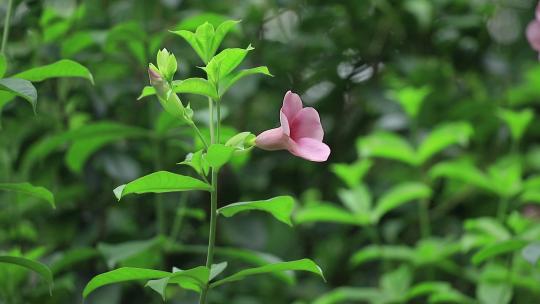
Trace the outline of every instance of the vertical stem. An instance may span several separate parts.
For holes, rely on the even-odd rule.
[[[508,209],[510,201],[508,198],[501,198],[498,205],[497,215],[497,219],[498,219],[500,223],[504,223]]]
[[[156,211],[155,209],[157,220],[157,230],[158,234],[163,235],[165,234],[165,212],[163,204],[163,196],[159,194],[156,194]],[[155,170],[161,170],[161,143],[157,139],[154,144],[154,166]]]
[[[210,269],[213,263],[215,242],[217,219],[217,202],[218,180],[218,171],[212,167],[211,172],[211,183],[212,187],[211,194],[210,227],[209,234],[209,239],[207,253],[206,267]],[[219,143],[220,115],[220,107],[219,103],[216,104],[217,110],[217,121],[214,122],[214,102],[210,97],[209,99],[209,121],[211,140],[211,144]],[[202,304],[206,304],[208,291],[208,283],[203,290],[202,290],[199,303]],[[214,130],[214,124],[216,124]]]
[[[6,17],[4,23],[4,27],[2,41],[1,48],[0,50],[1,54],[5,55],[5,48],[7,43],[9,32],[10,23],[13,0],[9,0],[7,9],[6,13]]]
[[[429,216],[429,202],[427,199],[423,199],[418,202],[418,205],[420,228],[422,238],[426,238],[430,237],[431,233],[430,223]]]

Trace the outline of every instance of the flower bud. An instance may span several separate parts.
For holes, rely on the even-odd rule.
[[[175,117],[184,120],[191,120],[191,118],[185,116],[186,113],[185,108],[182,103],[177,94],[173,92],[173,91],[169,83],[162,77],[162,73],[152,64],[150,64],[148,71],[150,82],[152,86],[156,91],[157,96],[159,101],[164,109],[170,114]]]
[[[159,70],[167,82],[168,81],[172,81],[173,77],[177,70],[177,62],[175,56],[171,53],[168,52],[166,48],[162,50],[158,51],[157,58],[157,65]]]

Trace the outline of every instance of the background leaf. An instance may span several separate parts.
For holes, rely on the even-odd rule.
[[[46,201],[54,208],[56,208],[53,194],[50,191],[43,187],[33,185],[29,183],[25,182],[26,183],[0,183],[0,190],[12,191],[20,193],[41,199]]]
[[[257,210],[267,212],[271,214],[278,220],[292,227],[291,215],[294,208],[294,199],[289,196],[280,196],[265,200],[233,203],[218,209],[218,213],[219,213],[227,217],[231,217],[240,212],[246,211]]]
[[[48,65],[30,69],[15,75],[13,77],[27,80],[33,82],[40,82],[48,79],[55,78],[75,77],[87,79],[93,84],[94,80],[92,75],[88,69],[82,65],[74,61],[66,59],[64,59]]]
[[[118,187],[113,191],[118,200],[127,195],[134,193],[138,194],[147,193],[158,193],[198,190],[211,191],[211,186],[206,183],[194,178],[173,173],[165,171],[158,171],[137,179],[127,184]]]

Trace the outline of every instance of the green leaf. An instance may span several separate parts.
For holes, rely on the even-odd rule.
[[[218,83],[232,72],[237,66],[241,64],[248,52],[254,49],[250,44],[246,49],[236,48],[232,48],[226,49],[221,52],[212,58],[204,69],[208,75],[208,79],[215,83]]]
[[[249,132],[242,132],[235,135],[228,140],[225,145],[231,147],[235,149],[235,152],[245,151],[249,150],[254,147],[255,143],[256,136],[253,134]]]
[[[501,283],[489,282],[481,282],[477,286],[476,293],[480,304],[491,304],[495,303],[500,304],[507,304],[511,302],[513,295],[513,288],[512,284],[500,282]]]
[[[75,173],[81,173],[84,165],[89,158],[93,154],[104,146],[111,143],[119,141],[123,139],[145,137],[149,135],[148,131],[142,129],[120,124],[100,122],[86,125],[78,129],[73,133],[92,133],[85,136],[73,136],[74,139],[65,156],[65,160],[68,167]]]
[[[202,176],[206,176],[208,174],[209,170],[209,165],[205,157],[203,157],[203,150],[199,150],[199,151],[193,153],[189,153],[186,157],[185,160],[177,164],[186,165],[192,167],[198,174]]]
[[[497,241],[505,241],[511,239],[511,234],[505,226],[495,219],[490,217],[482,217],[484,218],[469,219],[465,221],[464,227],[466,231],[484,235],[488,236],[492,238]]]
[[[201,78],[189,78],[184,80],[172,82],[173,92],[178,93],[187,93],[200,95],[209,97],[213,99],[217,99],[218,97],[216,90],[212,84],[205,79]],[[145,86],[142,91],[138,98],[138,100],[148,96],[156,95],[156,89],[150,86]]]
[[[500,197],[511,198],[523,190],[522,177],[523,170],[520,157],[513,155],[510,156],[499,158],[496,163],[492,165],[488,168],[488,172],[490,180],[490,186],[493,192],[497,193]]]
[[[0,54],[0,79],[3,78],[6,72],[7,68],[7,63],[6,58],[4,54]]]
[[[364,177],[372,166],[374,161],[367,159],[361,159],[351,164],[347,164],[341,163],[331,165],[331,169],[334,174],[338,177],[350,188],[354,188],[362,181]]]
[[[537,263],[540,258],[540,242],[535,242],[528,244],[522,251],[522,255],[524,259],[528,261],[531,265],[536,266]]]
[[[227,20],[222,23],[218,26],[217,27],[215,31],[215,35],[213,37],[210,50],[211,57],[216,53],[222,41],[229,31],[241,21],[237,20]]]
[[[114,193],[118,200],[129,194],[156,193],[177,192],[182,191],[199,190],[210,191],[211,187],[209,184],[194,178],[173,173],[165,171],[158,171],[137,179],[127,184],[122,185],[114,189]]]
[[[53,278],[52,272],[50,270],[46,265],[36,261],[27,258],[15,256],[2,255],[4,256],[0,256],[0,263],[5,263],[20,266],[33,271],[37,273],[46,281],[49,286],[49,291],[52,292]]]
[[[353,225],[363,225],[371,223],[369,215],[365,215],[362,217],[356,216],[349,211],[328,203],[313,202],[313,203],[308,204],[297,211],[294,215],[294,221],[298,224],[320,222],[325,222],[342,224]]]
[[[150,134],[146,130],[120,124],[114,122],[100,121],[101,122],[90,123],[76,129],[56,134],[52,136],[45,137],[30,147],[30,148],[23,158],[21,167],[23,172],[28,172],[36,162],[43,159],[59,148],[72,141],[81,143],[66,155],[66,161],[72,170],[77,171],[84,163],[91,154],[105,144],[123,137],[127,138],[130,137],[148,136]],[[83,147],[89,149],[83,151]]]
[[[486,246],[475,254],[472,258],[472,262],[477,265],[489,258],[516,251],[521,249],[527,245],[527,241],[515,239],[511,239],[509,240],[503,241],[495,244]]]
[[[257,210],[267,212],[271,214],[278,220],[292,227],[291,217],[294,207],[295,202],[293,198],[289,196],[279,196],[270,199],[264,200],[245,202],[234,203],[218,209],[218,213],[219,213],[227,217],[231,217],[240,212],[246,211]]]
[[[360,138],[357,142],[357,147],[359,154],[363,157],[378,157],[396,160],[415,166],[418,165],[415,152],[412,146],[403,138],[395,134],[383,131],[379,131],[363,138]]]
[[[472,126],[466,122],[455,122],[451,123],[447,123],[437,127],[423,140],[418,150],[419,163],[423,163],[430,159],[434,155],[451,145],[457,144],[462,145],[466,145],[473,132]]]
[[[190,269],[184,270],[174,269],[172,274],[170,276],[161,279],[148,281],[146,285],[151,288],[155,291],[159,293],[165,301],[165,289],[168,284],[176,284],[185,289],[192,290],[196,292],[200,293],[204,287],[205,287],[209,280],[210,271],[205,266],[201,266]]]
[[[210,273],[208,281],[210,281],[217,277],[220,274],[227,268],[228,264],[227,262],[221,262],[223,263],[213,264],[210,270]]]
[[[261,74],[273,77],[266,66],[258,66],[260,67],[251,68],[242,70],[232,73],[220,80],[219,87],[219,96],[221,97],[237,82],[247,76]]]
[[[53,194],[50,191],[43,187],[33,185],[29,183],[25,182],[26,183],[0,183],[0,190],[4,190],[17,192],[32,196],[37,198],[42,199],[49,203],[54,209],[56,208]]]
[[[472,163],[469,161],[464,159],[462,160],[458,160],[443,162],[438,163],[430,169],[429,174],[432,179],[441,178],[441,177],[448,178],[460,181],[467,184],[471,184],[477,187],[491,191],[490,183],[489,178]]]
[[[361,184],[349,190],[345,189],[339,189],[337,193],[340,199],[345,206],[352,212],[360,216],[370,214],[372,210],[372,198],[368,188],[365,185]]]
[[[451,286],[448,282],[432,281],[424,281],[426,282],[421,282],[414,286],[408,290],[406,298],[410,300],[415,298],[432,294],[439,292],[443,292],[451,290]]]
[[[385,214],[390,211],[410,201],[417,200],[428,199],[431,195],[431,189],[425,185],[421,183],[413,182],[407,182],[396,186],[384,194],[378,201],[374,210],[374,220],[377,221]]]
[[[402,89],[390,92],[390,97],[395,100],[399,102],[407,114],[412,118],[416,118],[423,104],[425,99],[431,92],[431,88],[427,86],[417,88],[415,87],[406,87]]]
[[[410,261],[414,261],[415,256],[415,252],[412,248],[400,245],[386,245],[382,246],[376,245],[370,245],[354,253],[350,259],[350,263],[354,266],[358,266],[367,262],[375,260],[389,260],[409,262]]]
[[[219,14],[204,12],[206,13],[202,13],[182,19],[182,20],[174,29],[182,29],[186,30],[195,31],[198,27],[206,22],[211,23],[214,27],[218,27],[219,25],[227,20],[226,16]]]
[[[168,277],[172,274],[168,272],[150,269],[128,267],[124,267],[117,269],[104,273],[100,274],[92,278],[85,287],[83,291],[83,297],[85,298],[92,292],[96,289],[103,286],[119,283],[140,280],[145,280],[158,279]]]
[[[103,255],[106,261],[109,268],[115,267],[118,263],[123,261],[148,250],[156,247],[163,243],[163,239],[158,237],[147,240],[139,241],[129,241],[117,244],[113,244],[99,243],[97,247],[98,251]]]
[[[356,303],[377,303],[386,297],[379,289],[373,288],[346,287],[339,287],[321,296],[314,301],[313,304],[328,304],[349,303],[347,302]]]
[[[504,121],[510,129],[512,137],[514,141],[519,142],[527,128],[533,120],[534,116],[534,111],[529,108],[524,109],[521,111],[516,111],[505,109],[500,108],[497,112],[498,117]]]
[[[302,271],[311,272],[316,274],[320,276],[324,281],[324,277],[320,267],[310,259],[302,259],[300,260],[268,264],[260,267],[247,269],[243,270],[221,280],[215,282],[211,284],[211,288],[217,287],[224,284],[244,279],[245,277],[254,275],[278,272],[291,271]]]
[[[37,92],[35,88],[32,83],[28,81],[23,79],[13,78],[5,78],[0,80],[0,91],[4,91],[8,93],[11,93],[15,95],[23,98],[29,102],[32,106],[34,112],[36,112],[37,98]],[[11,96],[6,95],[5,97],[7,101],[11,100]]]
[[[403,299],[410,286],[412,281],[412,274],[410,268],[407,266],[403,265],[398,268],[392,271],[386,273],[381,277],[380,282],[380,288],[386,295],[390,296],[394,299]]]
[[[50,268],[53,274],[56,274],[64,270],[68,269],[72,269],[73,265],[96,257],[100,254],[96,249],[92,248],[82,247],[74,248],[60,254],[60,256],[53,261]]]
[[[66,59],[64,59],[48,65],[47,65],[27,70],[23,72],[17,74],[12,77],[18,78],[27,80],[33,82],[40,82],[52,78],[61,78],[72,77],[83,78],[89,80],[93,85],[94,83],[93,76],[87,68],[80,64],[74,61]]]
[[[180,30],[176,31],[170,31],[173,33],[183,38],[190,45],[205,64],[208,62],[209,58],[207,58],[203,44],[199,42],[195,33],[191,32],[187,30]]]
[[[208,149],[206,156],[206,160],[210,166],[217,170],[227,163],[233,155],[234,149],[233,147],[226,146],[222,144],[212,144]]]

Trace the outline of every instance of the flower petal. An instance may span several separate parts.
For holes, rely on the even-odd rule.
[[[290,150],[291,153],[295,155],[311,161],[318,162],[322,162],[327,160],[330,154],[330,148],[324,143],[320,141],[314,139],[308,138],[302,138],[297,141],[295,141]]]
[[[265,131],[257,136],[255,142],[256,146],[262,149],[271,151],[274,150],[288,149],[290,145],[290,138],[286,135],[281,127],[276,128]]]
[[[290,128],[289,121],[287,117],[283,111],[280,111],[280,118],[281,128],[282,128],[284,133],[288,136],[290,136]]]
[[[283,112],[290,122],[292,121],[295,116],[303,107],[302,102],[298,94],[296,94],[290,91],[288,91],[285,95],[283,102],[282,109],[281,107],[281,112]]]
[[[322,142],[324,135],[324,130],[323,130],[318,112],[314,108],[306,107],[299,111],[292,121],[289,121],[291,130],[290,135],[292,139],[296,141],[301,138],[311,138]]]
[[[536,51],[540,51],[540,21],[537,20],[530,22],[527,28],[526,33],[528,40],[532,48],[536,50]]]

